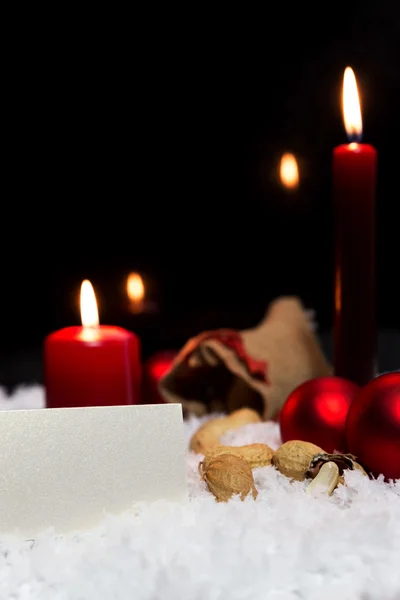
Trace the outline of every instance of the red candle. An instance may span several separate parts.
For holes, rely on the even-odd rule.
[[[377,155],[375,148],[370,145],[360,143],[362,132],[362,121],[356,81],[352,69],[347,68],[344,75],[343,92],[343,108],[346,131],[351,143],[334,148],[333,158],[335,233],[335,313],[334,336],[334,366],[336,375],[351,380],[360,385],[364,385],[376,375],[377,328],[375,302],[375,198]]]
[[[44,361],[46,400],[47,407],[67,407],[135,404],[140,403],[141,368],[140,361],[140,342],[137,336],[121,328],[112,326],[100,326],[95,294],[90,282],[85,279],[81,288],[81,312],[82,326],[68,327],[52,333],[46,338],[44,346]]]

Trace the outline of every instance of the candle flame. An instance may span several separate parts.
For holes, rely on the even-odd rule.
[[[127,283],[127,294],[129,299],[133,302],[140,302],[144,299],[145,293],[145,289],[143,279],[139,273],[132,273],[128,276]]]
[[[99,327],[99,319],[98,310],[95,293],[92,285],[89,280],[84,280],[81,285],[80,300],[81,320],[83,327],[94,328]]]
[[[299,173],[297,161],[294,155],[290,153],[286,153],[282,155],[280,162],[280,178],[283,186],[289,189],[294,189],[298,187],[299,183]]]
[[[346,132],[349,140],[353,139],[360,141],[362,134],[362,119],[360,103],[356,79],[353,69],[347,66],[344,73],[343,84],[342,101],[343,115]]]

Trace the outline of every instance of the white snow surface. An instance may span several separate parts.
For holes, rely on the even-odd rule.
[[[272,467],[257,468],[253,473],[259,495],[255,501],[249,496],[243,503],[237,496],[227,503],[217,503],[198,476],[198,463],[202,456],[187,452],[187,469],[190,501],[181,505],[161,501],[137,506],[134,514],[107,517],[97,529],[59,538],[51,531],[45,532],[34,541],[0,535],[0,600],[339,600],[400,600],[400,481],[385,484],[382,478],[370,481],[359,472],[346,472],[346,486],[340,486],[331,497],[315,498],[305,495],[305,483],[291,482]],[[278,423],[269,422],[248,426],[226,435],[223,441],[233,445],[263,442],[277,448],[280,443]],[[38,408],[44,405],[43,388],[20,388],[9,398],[0,388],[0,408]],[[192,419],[184,424],[188,441],[202,420]]]

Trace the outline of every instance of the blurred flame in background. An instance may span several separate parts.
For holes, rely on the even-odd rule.
[[[294,189],[298,187],[299,183],[299,171],[297,161],[294,155],[290,153],[284,153],[281,158],[280,163],[280,178],[282,185],[288,189]]]
[[[126,287],[127,293],[130,303],[131,308],[133,312],[140,312],[143,310],[145,295],[145,287],[142,276],[139,273],[133,272],[128,275]]]

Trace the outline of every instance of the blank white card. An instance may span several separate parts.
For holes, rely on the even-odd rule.
[[[136,502],[164,499],[178,501],[187,500],[187,492],[182,408],[180,404],[153,405],[0,411],[0,534],[15,533],[30,537],[50,527],[61,533],[93,527],[107,514],[118,514],[132,510]]]

